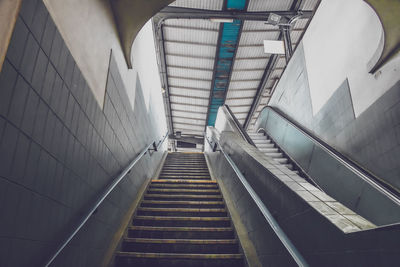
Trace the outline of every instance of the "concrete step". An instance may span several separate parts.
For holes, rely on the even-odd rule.
[[[260,144],[256,144],[256,147],[260,149],[263,148],[273,148],[276,146],[272,143],[258,143]]]
[[[167,201],[147,200],[143,200],[141,203],[141,207],[159,207],[180,208],[224,208],[224,202],[220,201]]]
[[[210,239],[206,240],[202,239],[164,239],[142,238],[124,238],[122,245],[122,249],[125,251],[144,252],[159,253],[184,253],[207,254],[223,254],[238,253],[238,241],[235,239]]]
[[[206,180],[202,180],[196,179],[198,180],[180,179],[155,179],[157,180],[152,180],[151,184],[200,184],[213,184],[217,185],[217,182],[213,180],[205,179]]]
[[[126,267],[147,267],[151,266],[174,267],[214,267],[241,267],[245,266],[242,254],[190,254],[184,253],[180,254],[174,253],[150,253],[128,252],[116,252],[116,266],[119,267],[123,266]]]
[[[287,158],[275,158],[273,159],[279,163],[283,164],[287,164],[289,162]]]
[[[160,188],[167,189],[218,189],[218,185],[216,184],[179,184],[161,184],[163,183],[153,184],[153,183],[148,187],[153,189],[157,188],[162,189]]]
[[[277,152],[278,153],[274,152],[264,152],[265,155],[273,158],[283,158],[283,153]]]
[[[209,175],[192,175],[188,174],[182,175],[176,175],[164,174],[159,176],[159,179],[201,179],[199,180],[203,179],[203,180],[207,179],[211,179],[211,176]]]
[[[149,194],[165,194],[184,195],[219,195],[221,194],[219,190],[220,189],[167,189],[161,188],[163,189],[155,188],[151,188],[147,190],[148,195]]]
[[[181,217],[175,216],[177,217],[157,216],[135,216],[133,220],[132,224],[136,226],[160,226],[169,227],[173,226],[174,227],[230,227],[231,225],[230,218],[226,217]]]
[[[145,194],[144,197],[145,200],[160,200],[169,201],[167,200],[176,201],[205,201],[203,200],[210,201],[222,201],[222,196],[220,195],[186,195],[180,194],[182,195],[170,194]]]
[[[227,217],[227,211],[223,208],[172,208],[168,207],[168,208],[140,207],[137,211],[137,215],[142,216],[161,216],[184,217],[195,217],[193,216],[202,217]]]
[[[279,149],[277,148],[259,148],[260,151],[266,153],[279,153]]]
[[[205,228],[201,227],[165,227],[143,226],[132,226],[128,228],[128,237],[156,238],[179,239],[234,239],[234,232],[232,227],[218,227],[214,228],[210,227]]]

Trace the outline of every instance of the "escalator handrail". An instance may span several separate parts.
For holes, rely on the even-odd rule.
[[[390,199],[398,205],[400,206],[400,192],[387,183],[366,170],[354,161],[343,155],[335,149],[300,125],[292,119],[277,108],[275,107],[267,106],[262,109],[268,109],[274,112],[303,134],[312,140],[316,144],[323,149],[350,170]],[[260,114],[263,112],[261,110]]]
[[[309,266],[304,258],[294,245],[275,219],[272,214],[264,204],[260,198],[247,181],[247,180],[242,173],[230,156],[225,152],[223,148],[220,144],[218,140],[214,140],[210,141],[206,135],[206,139],[211,147],[213,147],[212,141],[217,145],[230,165],[249,194],[272,229],[299,267],[300,266]]]
[[[131,170],[135,165],[148,151],[152,150],[157,151],[162,144],[165,140],[168,135],[168,131],[157,143],[155,141],[147,145],[129,164],[112,182],[100,195],[95,203],[85,215],[80,219],[78,224],[66,239],[61,243],[57,249],[52,255],[46,262],[44,266],[47,267],[52,263],[61,252],[69,243],[79,231],[85,224],[107,197],[113,190]]]
[[[254,146],[256,146],[252,139],[250,137],[239,122],[227,104],[224,104],[223,107],[225,107],[227,112],[231,118],[235,126],[238,130],[242,137],[243,138],[251,145]]]

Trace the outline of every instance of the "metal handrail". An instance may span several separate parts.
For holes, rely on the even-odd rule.
[[[222,105],[226,108],[227,112],[233,121],[235,125],[242,137],[243,138],[251,145],[254,146],[256,146],[252,139],[250,137],[241,125],[227,104]]]
[[[156,145],[155,141],[146,146],[135,159],[131,161],[131,162],[113,181],[100,196],[97,200],[93,206],[79,222],[77,226],[75,227],[73,231],[61,244],[53,255],[49,258],[44,266],[47,267],[49,266],[74,237],[85,224],[105,199],[121,181],[131,170],[138,161],[150,150],[157,151],[160,146],[165,140],[168,135],[168,131],[159,141]]]
[[[362,179],[376,189],[395,203],[400,206],[400,192],[395,189],[390,185],[383,181],[360,166],[357,163],[343,155],[324,141],[315,136],[307,130],[298,124],[277,108],[269,106],[267,106],[262,109],[270,109],[281,117],[296,129],[312,140],[316,144],[320,147],[330,155],[337,160],[354,173],[356,174]]]
[[[275,219],[272,214],[264,204],[260,198],[248,182],[240,170],[228,154],[224,150],[220,144],[218,140],[213,140],[218,146],[228,162],[249,194],[275,233],[287,250],[299,267],[300,266],[305,267],[309,266],[307,262],[294,245],[283,230]],[[206,136],[206,139],[211,147],[213,147],[211,141]]]

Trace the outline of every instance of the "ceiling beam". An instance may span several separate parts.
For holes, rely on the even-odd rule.
[[[203,107],[207,108],[208,106],[209,105],[204,105],[194,104],[184,103],[174,102],[170,101],[171,104],[175,104],[188,106]]]
[[[170,88],[184,89],[191,90],[204,91],[208,92],[209,90],[209,88],[200,88],[192,87],[180,86],[170,85]]]
[[[164,108],[167,121],[167,127],[170,134],[174,134],[174,130],[172,118],[171,105],[169,95],[168,72],[166,64],[166,56],[164,42],[164,36],[162,26],[158,31],[153,31],[156,50],[158,50],[158,53],[156,53],[158,67],[160,75],[161,85],[164,90],[163,97]],[[152,20],[154,28],[157,27],[157,20]]]
[[[191,111],[189,110],[176,109],[172,109],[172,112],[183,112],[193,114],[197,114],[197,115],[202,112]]]
[[[214,57],[210,57],[194,55],[181,54],[173,53],[166,53],[166,56],[173,56],[187,58],[205,59],[214,60]]]
[[[213,70],[214,69],[207,68],[191,67],[184,66],[174,65],[167,65],[168,68],[174,68],[185,69],[192,70],[205,71],[212,72]]]
[[[243,30],[243,33],[258,33],[275,32],[279,32],[280,34],[280,29],[278,28],[274,29],[264,29],[248,30]],[[297,32],[301,32],[305,30],[305,28],[294,28],[290,31]]]
[[[187,80],[202,81],[211,82],[211,79],[206,79],[191,77],[179,76],[175,76],[169,75],[168,78],[182,79]]]
[[[312,16],[312,11],[267,11],[255,12],[235,10],[209,10],[189,8],[167,6],[154,16],[157,20],[161,22],[167,19],[210,19],[214,18],[227,19],[235,19],[245,21],[245,20],[258,21],[266,21],[269,15],[269,14],[273,13],[279,15],[288,20],[292,17],[300,14],[304,18],[308,18]]]
[[[177,122],[175,120],[175,123],[181,125],[194,126],[203,127],[204,124],[203,123],[201,124],[191,123]]]
[[[188,117],[186,116],[176,116],[175,114],[174,118],[186,119],[193,120],[199,120],[204,121],[207,119],[203,118]],[[198,114],[200,113],[195,113]]]
[[[180,44],[191,45],[203,46],[216,47],[217,44],[211,43],[194,42],[187,41],[175,40],[164,40],[164,42],[176,44]]]
[[[202,31],[202,32],[206,31],[207,32],[213,32],[218,33],[218,29],[201,28],[195,27],[185,26],[169,25],[165,24],[164,27],[168,29],[186,30]]]
[[[171,92],[170,96],[173,97],[180,97],[190,99],[208,100],[208,97],[204,97],[194,96],[188,95],[176,94],[172,94]]]

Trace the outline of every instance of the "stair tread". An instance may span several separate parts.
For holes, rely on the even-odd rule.
[[[152,194],[149,193],[145,194],[145,197],[157,197],[162,198],[160,197],[169,198],[177,198],[175,197],[184,198],[217,198],[222,198],[222,196],[220,195],[199,195],[201,194],[195,195],[188,195],[166,194],[168,195],[162,194]]]
[[[239,240],[235,239],[165,239],[145,238],[124,238],[124,242],[139,243],[148,243],[169,244],[205,244],[203,245],[212,244],[237,244]]]
[[[175,188],[171,189],[159,188],[151,188],[147,191],[158,192],[207,192],[220,193],[219,189],[207,189],[209,188],[204,189],[200,189],[182,188]]]
[[[191,221],[230,221],[230,218],[228,217],[198,217],[190,216],[186,217],[174,216],[153,216],[139,215],[141,216],[137,216],[133,219],[152,220],[157,220],[172,221],[176,220]]]
[[[216,184],[218,183],[214,180],[208,180],[210,179],[202,180],[197,179],[195,180],[190,180],[184,179],[186,180],[180,179],[174,179],[176,180],[170,179],[155,179],[157,180],[152,180],[152,183],[169,183],[167,184],[174,183],[209,183]]]
[[[204,205],[209,204],[224,204],[224,202],[222,201],[167,201],[149,200],[143,200],[142,203],[153,204],[190,204],[200,204]]]
[[[220,232],[233,231],[233,227],[172,227],[152,226],[130,226],[129,229],[132,230],[136,230],[157,231],[171,231],[192,232],[210,232],[208,231]]]
[[[133,252],[123,252],[119,251],[115,254],[120,257],[126,257],[149,258],[155,258],[178,259],[207,259],[211,260],[226,259],[242,259],[244,255],[240,253],[236,254],[202,254],[180,253],[155,253]]]
[[[173,211],[192,212],[226,212],[226,209],[216,208],[161,208],[143,207],[139,207],[138,210],[147,211]]]

